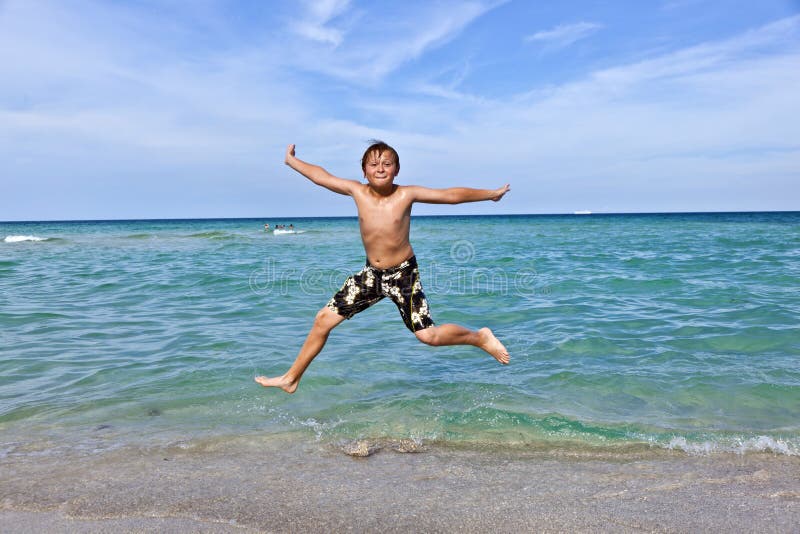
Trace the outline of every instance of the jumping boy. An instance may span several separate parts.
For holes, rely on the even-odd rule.
[[[353,197],[358,211],[360,231],[367,258],[365,268],[347,279],[342,287],[316,315],[314,323],[294,363],[284,375],[270,378],[259,375],[254,381],[266,387],[278,387],[289,393],[294,393],[305,370],[324,346],[330,333],[336,326],[385,297],[389,297],[395,302],[406,325],[421,342],[432,346],[455,345],[472,345],[482,349],[502,364],[508,364],[510,357],[506,349],[488,327],[475,331],[453,324],[434,325],[420,281],[417,263],[409,240],[411,207],[414,202],[445,204],[454,204],[487,200],[498,201],[510,190],[509,184],[494,190],[463,188],[434,189],[418,186],[400,186],[393,183],[400,170],[399,156],[393,147],[376,140],[365,152],[362,158],[362,169],[368,184],[333,176],[321,167],[307,163],[295,157],[295,144],[288,145],[284,162],[314,183],[337,193]]]

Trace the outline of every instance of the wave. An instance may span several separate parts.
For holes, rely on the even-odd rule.
[[[140,233],[136,234],[132,234],[124,236],[126,240],[127,239],[153,239],[158,237],[158,236],[154,234],[144,233]]]
[[[405,437],[387,437],[350,439],[346,438],[335,439],[330,442],[350,456],[368,456],[382,449],[390,448],[399,452],[425,452],[430,446],[461,449],[494,450],[523,453],[530,452],[554,453],[563,456],[614,456],[620,458],[628,456],[657,455],[661,452],[677,451],[692,456],[711,456],[727,454],[745,455],[752,454],[774,454],[780,456],[800,456],[797,444],[767,436],[761,436],[730,442],[714,442],[692,443],[682,437],[674,438],[668,445],[632,442],[620,443],[590,444],[572,441],[543,440],[520,442],[511,442],[487,440],[470,440],[457,442],[449,439],[423,439],[412,435]]]
[[[722,453],[730,453],[743,454],[755,452],[764,452],[790,456],[800,456],[800,442],[763,435],[745,437],[741,436],[719,439],[696,441],[691,441],[681,436],[675,436],[663,447],[672,450],[680,450],[692,455],[706,455]]]
[[[181,237],[193,239],[200,239],[216,241],[224,241],[247,240],[254,239],[251,235],[240,233],[231,232],[219,230],[211,230],[209,231],[182,235]]]
[[[4,242],[9,243],[24,242],[28,241],[33,242],[47,241],[49,239],[47,238],[29,235],[10,235],[5,237]]]
[[[307,232],[304,230],[299,230],[279,229],[274,229],[272,233],[276,235],[291,234],[301,234]]]
[[[500,451],[513,454],[549,454],[565,457],[610,457],[619,458],[679,456],[705,457],[765,455],[785,457],[800,457],[800,436],[797,431],[698,431],[618,423],[596,423],[556,414],[535,415],[487,407],[469,409],[464,412],[444,411],[421,418],[414,416],[415,410],[397,411],[405,404],[400,402],[386,410],[378,409],[378,417],[362,417],[357,412],[333,410],[323,414],[296,413],[296,407],[276,406],[260,399],[253,403],[246,397],[229,398],[209,410],[209,403],[183,397],[179,399],[148,401],[145,412],[142,403],[107,403],[108,412],[80,415],[60,431],[82,437],[85,421],[102,422],[113,412],[118,438],[124,442],[138,442],[141,437],[150,445],[163,430],[200,438],[226,439],[231,436],[240,437],[252,431],[254,416],[259,420],[260,434],[296,433],[318,444],[333,446],[352,456],[367,456],[381,449],[403,452],[423,452],[432,448],[485,451]],[[64,418],[64,410],[49,404],[34,408],[29,404],[19,405],[0,415],[0,424],[18,423],[26,436],[31,436],[30,418],[52,413]],[[97,381],[100,370],[77,379],[76,384],[86,388],[85,380]],[[146,417],[149,431],[140,435],[141,428],[136,421]],[[118,419],[120,410],[129,412],[130,426]],[[161,422],[152,420],[155,414],[170,412],[170,418]],[[377,404],[372,404],[369,411],[374,415]],[[219,421],[219,425],[209,425],[209,421]]]
[[[320,420],[314,417],[303,418],[285,414],[278,415],[281,422],[295,429],[304,428],[313,432],[317,440],[337,444],[367,443],[366,451],[410,440],[422,449],[426,445],[494,450],[535,451],[549,451],[564,454],[655,454],[673,452],[681,452],[691,456],[710,456],[724,454],[773,454],[783,456],[800,456],[800,438],[794,431],[784,435],[769,435],[756,432],[698,432],[647,427],[630,424],[611,424],[593,423],[553,414],[538,416],[486,407],[478,407],[460,413],[444,412],[435,418],[404,420],[398,416],[388,416],[396,422],[388,427],[384,422],[335,417]]]
[[[361,436],[340,435],[340,433],[331,433],[327,435],[318,435],[316,440],[335,444],[368,443],[382,449],[387,444],[394,444],[412,440],[421,451],[430,445],[441,447],[464,449],[502,450],[510,452],[557,452],[563,455],[604,454],[635,455],[664,452],[679,452],[691,456],[703,456],[765,454],[795,457],[800,456],[800,443],[765,435],[749,437],[724,438],[702,441],[694,441],[682,436],[677,436],[666,442],[655,439],[608,441],[582,441],[574,437],[542,436],[537,439],[526,438],[506,439],[500,436],[483,436],[454,438],[444,433],[439,435],[429,434],[421,436],[415,433],[393,435]]]
[[[215,239],[230,239],[236,236],[223,231],[206,231],[187,235],[186,237],[192,238]]]
[[[9,235],[5,237],[4,242],[8,243],[27,242],[35,242],[48,241],[50,238],[36,236],[30,235]]]

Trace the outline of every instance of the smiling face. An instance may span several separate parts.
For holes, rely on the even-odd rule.
[[[376,149],[368,153],[364,161],[363,169],[365,177],[371,186],[376,189],[381,190],[391,186],[395,177],[399,172],[399,167],[395,153],[391,150],[383,150],[382,152]]]

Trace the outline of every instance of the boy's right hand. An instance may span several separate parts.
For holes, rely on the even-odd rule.
[[[291,144],[289,145],[288,145],[285,157],[285,164],[289,166],[290,159],[294,157],[295,155],[295,144]]]

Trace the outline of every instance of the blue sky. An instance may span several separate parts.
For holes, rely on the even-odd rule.
[[[304,2],[0,0],[0,220],[17,220],[354,215],[352,200],[318,188],[282,165],[286,144],[297,143],[297,155],[343,177],[361,178],[359,160],[369,138],[382,138],[400,151],[402,170],[396,182],[436,186],[496,187],[510,181],[513,191],[500,203],[416,207],[415,213],[561,213],[586,209],[598,212],[767,210],[800,210],[800,2],[794,0],[510,1],[367,2],[340,0]]]

